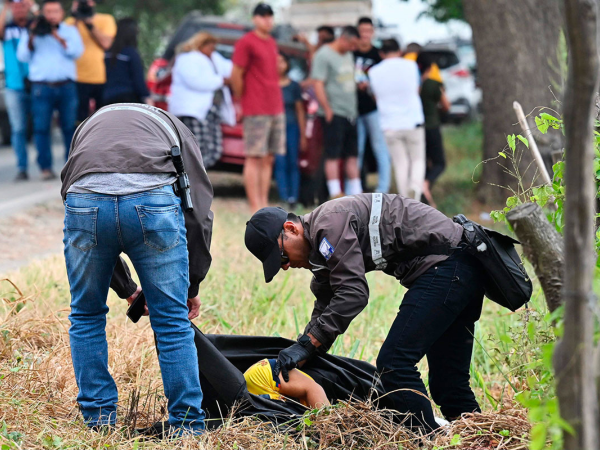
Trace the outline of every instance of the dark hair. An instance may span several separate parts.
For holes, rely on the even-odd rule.
[[[421,52],[423,53],[419,53],[418,58],[417,56],[416,62],[418,66],[421,73],[423,73],[429,69],[430,69],[434,61],[432,55],[425,53]]]
[[[364,16],[365,17],[361,17],[358,19],[357,26],[359,26],[362,24],[366,24],[373,25],[373,22],[371,18]]]
[[[290,61],[289,57],[284,54],[280,52],[279,54],[284,60],[286,64],[286,69],[285,73],[288,74],[291,68],[290,63]]]
[[[317,28],[317,32],[325,32],[333,37],[335,36],[335,32],[333,28],[333,27],[327,25],[323,25]]]
[[[42,8],[45,4],[53,3],[57,3],[61,4],[62,7],[62,4],[60,0],[44,0],[42,4]]]
[[[292,212],[288,212],[287,221],[290,221],[296,223],[301,223],[299,216]]]
[[[387,54],[397,52],[401,51],[400,50],[400,46],[397,40],[393,38],[382,40],[381,51],[383,54]]]
[[[421,51],[422,47],[420,44],[413,42],[407,45],[405,50],[407,54],[408,53],[418,53]]]
[[[119,53],[126,47],[132,47],[137,48],[138,42],[137,38],[138,36],[138,29],[137,22],[132,18],[122,18],[117,23],[117,32],[112,45],[109,50],[111,62],[110,61],[111,66],[115,64]]]
[[[353,26],[346,26],[342,28],[341,36],[348,38],[354,38],[352,37],[358,38],[360,37],[357,28]]]

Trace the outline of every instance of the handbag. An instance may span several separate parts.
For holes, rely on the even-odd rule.
[[[496,231],[489,229],[469,220],[464,215],[460,214],[452,219],[464,228],[463,241],[466,245],[466,250],[478,260],[488,275],[485,282],[485,294],[489,299],[514,312],[530,300],[533,290],[532,282],[526,271],[523,263],[514,246],[521,243],[519,241]]]

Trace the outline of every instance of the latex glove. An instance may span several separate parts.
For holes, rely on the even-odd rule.
[[[305,335],[300,338],[298,342],[283,350],[279,353],[275,367],[275,373],[281,373],[283,378],[287,383],[289,380],[289,370],[296,368],[300,362],[308,360],[315,353],[317,349],[310,341],[309,336]]]

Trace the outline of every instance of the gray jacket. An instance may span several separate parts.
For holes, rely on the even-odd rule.
[[[395,277],[405,286],[409,287],[417,278],[431,267],[449,257],[445,255],[417,256],[424,252],[447,251],[449,247],[458,246],[464,229],[440,212],[420,202],[397,195],[379,194],[360,194],[327,202],[301,218],[305,235],[311,246],[310,261],[314,275],[311,284],[311,289],[316,298],[310,323],[306,326],[305,333],[309,332],[326,348],[330,347],[338,335],[344,333],[352,320],[364,309],[368,302],[369,290],[365,274],[370,271],[379,270]]]
[[[62,185],[61,194],[64,200],[71,185],[82,176],[91,173],[176,173],[170,154],[171,146],[180,145],[186,171],[190,180],[193,211],[185,214],[189,259],[189,271],[190,285],[187,298],[198,296],[200,282],[205,278],[211,263],[210,246],[212,234],[213,214],[210,209],[213,196],[213,190],[205,170],[200,150],[195,138],[189,129],[173,115],[153,107],[140,104],[119,104],[102,108],[79,126],[73,139],[68,160],[61,174]],[[134,293],[137,286],[131,279],[127,265],[120,259],[115,269],[111,286],[121,298],[125,298]]]

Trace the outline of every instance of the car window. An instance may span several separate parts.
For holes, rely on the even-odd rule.
[[[434,60],[440,69],[444,70],[449,68],[460,63],[457,55],[453,51],[445,50],[422,50],[432,56]]]

